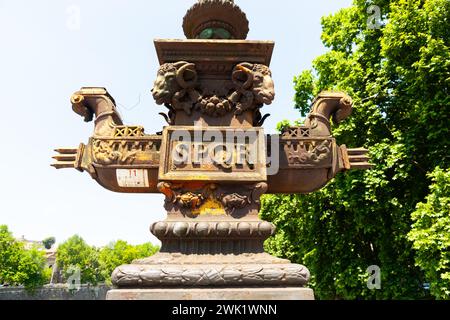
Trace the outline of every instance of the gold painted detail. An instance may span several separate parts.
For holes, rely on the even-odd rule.
[[[142,164],[159,164],[159,152],[161,141],[159,140],[126,140],[122,139],[118,140],[112,139],[94,139],[92,141],[92,155],[95,164],[102,165],[130,165],[139,163]]]
[[[204,204],[199,207],[199,208],[192,211],[193,215],[214,215],[212,216],[226,215],[226,212],[224,207],[221,202],[218,201],[214,199],[207,199]]]
[[[144,136],[144,128],[140,126],[116,126],[115,129],[114,137],[118,138],[121,137],[140,137]]]
[[[184,189],[188,187],[183,184],[173,184],[169,182],[160,182],[157,189],[166,196],[166,203],[171,203],[191,210],[191,213],[195,215],[224,215],[230,213],[234,213],[236,209],[241,209],[253,204],[260,204],[260,197],[268,190],[268,184],[263,182],[247,186],[240,192],[229,193],[229,191],[223,190],[221,186],[214,184],[208,184],[194,192]]]

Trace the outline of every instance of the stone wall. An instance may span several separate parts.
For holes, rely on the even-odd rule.
[[[69,291],[67,285],[48,285],[38,289],[33,293],[29,293],[22,287],[4,287],[0,288],[0,300],[105,300],[107,292],[112,288],[105,286],[97,286],[97,287],[82,285],[79,290]]]

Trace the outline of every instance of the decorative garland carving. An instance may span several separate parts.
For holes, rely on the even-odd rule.
[[[228,96],[208,95],[202,95],[198,89],[198,75],[195,64],[182,61],[175,63],[168,63],[164,64],[160,67],[156,81],[152,90],[153,96],[157,104],[161,105],[163,104],[170,109],[172,113],[175,111],[184,111],[187,115],[191,115],[194,108],[204,114],[213,117],[221,117],[234,110],[235,115],[240,115],[246,111],[258,109],[265,104],[271,104],[275,97],[274,84],[271,75],[271,71],[267,66],[260,64],[242,63],[237,65],[233,70],[231,77],[231,81],[234,87],[232,92]],[[169,114],[165,119],[170,123],[173,116]],[[261,115],[257,122],[260,123]]]
[[[194,287],[217,286],[303,286],[307,284],[310,278],[310,274],[307,268],[301,265],[293,264],[244,264],[240,265],[171,265],[166,267],[161,265],[126,265],[118,267],[113,273],[112,280],[114,285],[121,288],[128,287],[132,287],[137,288],[142,287],[173,286]]]
[[[215,95],[211,97],[202,97],[198,103],[196,104],[196,108],[204,114],[214,117],[220,117],[225,115],[232,110],[232,106],[230,102],[226,99],[218,97]]]

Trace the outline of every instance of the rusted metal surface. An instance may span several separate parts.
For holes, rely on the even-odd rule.
[[[263,106],[272,104],[275,98],[275,87],[269,67],[274,46],[272,41],[246,41],[248,22],[236,4],[223,0],[201,0],[190,9],[184,20],[184,27],[189,40],[155,40],[160,65],[152,92],[156,104],[166,107],[166,113],[160,113],[168,123],[161,134],[147,135],[142,126],[125,126],[116,109],[114,98],[103,88],[83,88],[73,94],[71,101],[73,110],[87,121],[95,121],[94,132],[88,143],[76,148],[58,148],[53,166],[58,169],[71,168],[88,172],[101,186],[112,191],[126,193],[161,193],[165,195],[165,208],[168,214],[167,220],[153,224],[151,232],[163,242],[161,252],[155,256],[117,269],[113,275],[113,283],[119,287],[238,285],[253,284],[272,286],[304,286],[310,277],[305,267],[292,264],[264,253],[263,242],[275,232],[274,225],[259,220],[260,198],[264,193],[309,193],[320,189],[341,172],[354,169],[370,169],[367,149],[340,147],[332,134],[332,124],[345,120],[352,113],[352,99],[343,92],[322,92],[315,100],[303,126],[285,128],[280,135],[266,138],[262,126],[268,115],[261,113]],[[219,264],[230,266],[226,274],[216,272]],[[257,273],[258,282],[252,281]]]

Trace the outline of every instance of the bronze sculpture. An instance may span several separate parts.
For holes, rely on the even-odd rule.
[[[341,171],[369,168],[367,150],[338,146],[331,132],[331,120],[336,123],[351,115],[352,99],[343,93],[323,92],[317,97],[304,126],[286,128],[280,136],[272,137],[265,136],[262,127],[267,115],[262,116],[262,106],[271,104],[275,97],[274,85],[269,67],[274,45],[271,41],[245,41],[248,30],[248,21],[245,15],[233,1],[219,0],[200,0],[186,14],[183,25],[188,40],[154,40],[160,64],[152,94],[157,104],[166,106],[168,113],[162,113],[168,124],[162,134],[146,135],[141,126],[124,126],[115,106],[114,100],[104,88],[84,88],[74,94],[71,99],[73,110],[87,121],[95,120],[94,133],[88,144],[81,144],[78,149],[57,149],[55,168],[72,168],[88,172],[100,185],[115,192],[134,193],[162,193],[166,196],[165,207],[168,213],[167,220],[152,224],[151,231],[162,243],[161,251],[155,256],[118,267],[113,274],[113,283],[118,290],[111,292],[109,298],[152,298],[152,290],[172,287],[175,292],[189,288],[221,289],[228,290],[257,286],[272,292],[275,287],[288,293],[277,298],[312,298],[312,293],[301,293],[310,278],[308,268],[271,256],[263,251],[263,242],[275,232],[275,226],[259,219],[260,197],[266,193],[308,193],[320,189]],[[148,296],[135,289],[147,289]],[[231,297],[222,291],[219,297]]]

